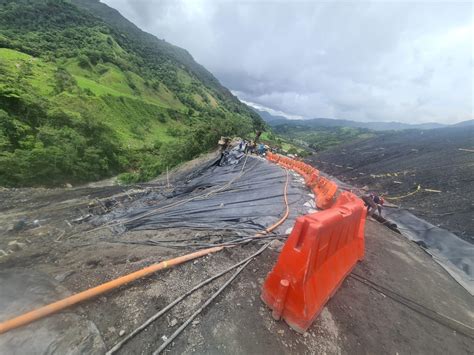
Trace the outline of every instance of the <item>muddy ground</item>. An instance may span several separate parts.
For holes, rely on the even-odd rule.
[[[259,299],[262,282],[278,258],[278,250],[266,250],[243,271],[238,277],[181,335],[166,351],[172,353],[223,353],[227,354],[256,353],[272,354],[279,353],[391,353],[470,354],[474,348],[474,340],[417,313],[351,277],[347,279],[306,334],[297,334],[283,323],[274,321],[269,310]],[[127,189],[117,186],[92,186],[70,189],[43,190],[39,189],[4,190],[0,192],[2,203],[0,248],[8,253],[0,258],[0,284],[13,285],[9,280],[18,276],[26,284],[36,282],[22,275],[39,275],[34,280],[43,279],[48,288],[40,297],[31,299],[25,286],[20,287],[14,306],[0,314],[1,321],[23,310],[52,301],[63,295],[80,291],[170,257],[183,254],[188,251],[154,246],[110,243],[110,231],[84,232],[92,226],[72,222],[91,211],[97,213],[134,199],[148,189],[167,189],[167,181],[162,179],[155,184]],[[201,281],[254,253],[261,245],[250,244],[221,252],[153,275],[52,317],[0,336],[0,346],[13,346],[15,350],[30,349],[29,353],[51,353],[65,348],[47,342],[75,326],[89,331],[81,340],[88,339],[87,353],[102,353],[160,309]],[[473,298],[419,247],[375,222],[368,221],[366,232],[366,259],[356,267],[355,273],[362,276],[472,327],[474,327]],[[124,346],[121,353],[148,354],[152,352],[231,275],[227,275],[194,293]],[[180,229],[129,233],[128,238],[184,238],[207,237],[211,232]],[[171,176],[171,184],[203,162],[197,161],[184,167]],[[71,353],[80,353],[78,345]],[[300,183],[293,175],[292,183]],[[40,351],[45,342],[48,347]],[[27,339],[36,339],[39,344]],[[66,344],[75,344],[72,339]]]
[[[409,210],[414,214],[440,227],[451,231],[467,241],[474,243],[474,126],[425,130],[414,130],[384,133],[374,138],[341,146],[312,156],[307,160],[323,171],[359,188],[366,187],[371,191],[387,195],[391,202]],[[421,189],[412,195],[419,184]]]

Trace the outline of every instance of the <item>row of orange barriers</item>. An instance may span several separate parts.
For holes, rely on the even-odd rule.
[[[269,152],[267,154],[267,159],[284,167],[295,171],[305,179],[305,183],[311,188],[315,195],[316,201],[316,206],[320,209],[326,209],[331,207],[336,201],[338,190],[338,185],[320,174],[319,170],[303,162]]]
[[[364,234],[366,210],[362,201],[350,192],[338,192],[337,184],[321,176],[318,170],[302,162],[268,152],[267,159],[294,171],[304,176],[306,184],[315,192],[317,205],[322,211],[299,217],[296,221],[293,229],[279,256],[277,263],[266,279],[263,288],[261,298],[273,311],[273,318],[278,319],[283,318],[292,328],[299,332],[305,332],[359,260],[363,260],[365,247]]]

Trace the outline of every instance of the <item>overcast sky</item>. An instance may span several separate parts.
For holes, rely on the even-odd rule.
[[[323,2],[286,0],[287,1],[161,0],[101,0],[119,11],[142,29],[186,49],[240,99],[248,104],[292,117],[312,118],[317,117],[350,119],[364,121],[438,122],[452,123],[473,118],[473,101],[474,59],[473,38],[474,28],[472,2],[448,1],[398,1],[394,2],[328,1]]]

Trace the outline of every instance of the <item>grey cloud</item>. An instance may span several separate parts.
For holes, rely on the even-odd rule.
[[[387,2],[383,1],[365,2],[262,1],[174,0],[101,0],[117,9],[143,29],[186,49],[227,87],[236,92],[242,100],[296,116],[343,118],[361,120],[395,120],[409,122],[435,121],[448,123],[473,118],[473,66],[472,49],[473,33],[472,4],[468,2]]]

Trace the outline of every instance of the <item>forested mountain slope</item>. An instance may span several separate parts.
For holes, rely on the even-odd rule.
[[[121,172],[128,171],[122,178],[132,181],[147,179],[180,162],[191,158],[213,146],[221,135],[244,135],[262,127],[263,122],[257,114],[241,103],[203,67],[194,61],[186,51],[142,31],[114,10],[95,0],[48,0],[20,1],[0,0],[0,185],[9,186],[36,185],[52,185],[68,182],[74,183],[94,180]]]

